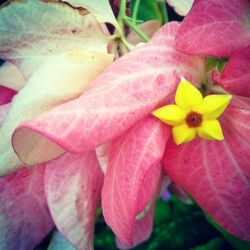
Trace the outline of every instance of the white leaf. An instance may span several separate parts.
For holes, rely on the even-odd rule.
[[[22,72],[27,78],[31,76],[34,71],[47,57],[63,53],[63,52],[75,50],[91,50],[106,53],[108,40],[101,27],[94,16],[90,14],[82,16],[79,11],[63,3],[47,3],[40,1],[35,1],[29,0],[22,2],[13,2],[0,10],[0,58],[14,62],[20,68]]]
[[[108,0],[68,0],[64,2],[66,2],[70,3],[72,6],[77,7],[84,7],[94,15],[95,15],[99,22],[106,22],[111,24],[114,25],[114,26],[120,34],[122,33],[121,29],[114,15]]]
[[[167,3],[172,7],[173,7],[176,13],[182,16],[186,16],[190,10],[194,1],[195,0],[166,0]]]
[[[15,65],[9,62],[5,62],[0,68],[0,85],[13,89],[17,91],[18,91],[24,86],[26,82],[23,75],[21,73]]]

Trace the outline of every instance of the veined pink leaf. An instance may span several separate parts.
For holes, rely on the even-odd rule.
[[[64,52],[76,50],[88,50],[106,53],[108,41],[95,17],[91,14],[81,15],[77,9],[74,9],[68,5],[61,3],[50,3],[43,1],[37,1],[29,0],[24,2],[16,1],[0,9],[0,58],[10,61],[16,64],[24,75],[28,79],[41,63],[49,57],[60,54]]]
[[[223,71],[219,79],[219,84],[228,91],[236,95],[246,96],[250,97],[250,70],[249,72],[250,66],[250,46],[236,53],[231,57],[230,58]]]
[[[111,145],[107,170],[105,177],[102,193],[102,204],[104,217],[107,224],[112,228],[118,239],[119,245],[123,248],[130,248],[145,240],[150,236],[152,228],[152,223],[153,215],[151,210],[160,192],[160,187],[162,179],[162,165],[161,160],[164,153],[166,142],[171,131],[163,124],[152,117],[148,117],[143,119],[139,122],[127,132],[114,140]]]
[[[167,3],[173,8],[174,8],[175,12],[179,15],[184,16],[186,16],[190,10],[194,1],[195,0],[166,0]]]
[[[232,1],[224,0],[197,0],[189,13],[181,24],[176,37],[176,49],[194,55],[203,55],[219,57],[230,57],[232,53],[250,45],[250,2],[247,0],[230,0]]]
[[[16,93],[16,91],[12,89],[0,85],[0,105],[3,105],[7,103],[11,102],[11,101],[13,97]]]
[[[45,197],[43,183],[45,166],[38,166],[31,169],[23,168],[12,174],[0,179],[0,249],[17,250],[33,250],[49,232],[53,227],[53,223],[49,213]]]
[[[45,176],[45,187],[47,199],[51,214],[58,229],[67,239],[72,244],[80,250],[88,250],[93,249],[93,238],[96,212],[96,208],[100,203],[101,190],[103,182],[103,174],[97,160],[95,152],[91,152],[84,155],[75,155],[67,153],[56,160],[50,162],[47,165]]]
[[[134,245],[136,245],[143,241],[147,240],[150,236],[152,232],[153,224],[154,209],[154,205],[153,203],[153,208],[149,211],[148,212],[142,220],[138,220],[134,225]],[[127,243],[125,243],[117,237],[116,238],[116,243],[119,249],[131,249],[131,245]]]
[[[244,240],[250,241],[250,211],[249,207],[250,197],[250,170],[249,166],[250,152],[250,108],[241,108],[231,105],[223,115],[221,122],[225,139],[222,141],[206,141],[198,138],[194,141],[180,146],[175,145],[173,142],[169,142],[166,147],[165,159],[164,160],[165,169],[170,178],[178,184],[197,201],[200,206],[210,215],[224,228],[234,235]]]
[[[0,68],[0,85],[10,88],[14,90],[18,91],[24,86],[26,82],[23,75],[21,73],[17,67],[13,64],[9,62],[5,62]],[[0,39],[1,41],[1,37]]]
[[[11,137],[15,128],[23,122],[32,118],[43,112],[52,108],[60,104],[79,96],[87,85],[88,84],[113,61],[113,55],[88,51],[73,51],[49,58],[36,70],[23,89],[18,93],[13,101],[10,111],[0,131],[0,174],[2,175],[19,167],[21,162],[14,152],[11,143]],[[54,154],[54,152],[46,150],[46,154],[40,156],[47,157],[50,153]],[[60,153],[64,151],[59,147],[54,150]]]
[[[14,133],[12,142],[15,149],[21,160],[29,165],[35,164],[44,160],[42,156],[46,155],[48,151],[52,152],[60,146],[65,150],[75,153],[80,153],[88,150],[92,150],[98,146],[114,138],[126,130],[153,110],[161,101],[166,99],[170,94],[174,92],[182,76],[197,84],[202,78],[204,66],[204,59],[199,57],[194,57],[174,51],[174,39],[178,25],[177,23],[170,23],[158,31],[149,43],[139,47],[121,58],[115,62],[97,78],[81,96],[81,97],[43,114],[35,119],[20,126]],[[58,152],[53,155],[48,155],[46,161],[56,157],[62,153]]]

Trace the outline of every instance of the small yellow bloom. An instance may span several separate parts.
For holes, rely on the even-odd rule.
[[[195,88],[192,84],[183,78],[182,79],[177,89],[175,99],[176,105],[173,104],[165,106],[153,111],[153,115],[155,116],[165,123],[169,125],[173,126],[172,130],[174,142],[178,145],[182,143],[188,142],[194,139],[197,134],[202,138],[209,140],[222,140],[224,139],[221,127],[219,122],[217,119],[224,111],[228,105],[231,99],[231,95],[209,95],[203,98],[199,90]]]

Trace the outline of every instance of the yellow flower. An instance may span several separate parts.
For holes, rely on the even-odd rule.
[[[195,88],[192,84],[183,78],[182,78],[180,83],[177,89],[175,99],[176,105],[167,105],[158,109],[153,111],[153,115],[160,119],[163,122],[169,125],[173,126],[172,131],[174,141],[177,145],[188,142],[194,139],[197,134],[202,138],[210,140],[222,140],[224,139],[221,127],[219,122],[217,119],[224,111],[228,105],[231,99],[231,95],[218,95],[214,94],[203,97],[199,90]]]

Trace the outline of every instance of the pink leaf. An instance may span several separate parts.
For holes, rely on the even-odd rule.
[[[233,52],[242,49],[250,44],[250,2],[247,0],[230,0],[232,1],[224,0],[197,0],[189,13],[181,24],[176,36],[176,48],[180,51],[195,55],[203,55],[219,57],[227,57],[231,56]]]
[[[13,97],[16,93],[16,91],[14,90],[0,85],[0,105],[1,105],[11,102],[11,101]]]
[[[79,155],[67,154],[47,164],[45,179],[45,184],[46,192],[49,208],[55,223],[59,231],[67,238],[69,242],[77,247],[77,249],[86,250],[93,249],[93,237],[95,221],[96,209],[100,202],[100,194],[103,182],[103,174],[97,160],[95,152],[92,152],[84,155]]]
[[[250,46],[245,49],[242,50],[237,53],[233,54],[233,55],[229,60],[224,69],[219,79],[219,84],[228,91],[236,95],[246,96],[250,97],[250,70],[249,72],[250,66]]]
[[[88,51],[73,51],[49,58],[36,70],[19,93],[15,97],[12,103],[11,109],[0,131],[0,175],[5,174],[10,171],[19,167],[21,163],[20,159],[16,155],[12,147],[11,140],[12,134],[16,128],[23,122],[29,120],[43,112],[77,97],[83,92],[85,87],[101,72],[113,61],[113,56],[109,54],[100,53]],[[46,150],[46,154],[40,156],[46,158],[51,151]],[[59,152],[64,152],[61,148]]]
[[[132,247],[145,240],[150,236],[152,228],[152,208],[160,192],[160,186],[162,179],[162,169],[161,160],[164,153],[166,142],[170,133],[166,126],[152,117],[148,117],[143,119],[126,133],[114,140],[111,145],[110,154],[107,171],[105,176],[104,185],[102,192],[102,202],[103,212],[106,222],[113,230],[119,240],[119,245],[123,248]]]
[[[250,197],[250,171],[249,167],[250,151],[250,109],[241,108],[231,105],[224,114],[221,121],[225,139],[221,142],[215,141],[207,141],[199,139],[179,147],[172,142],[167,143],[164,162],[165,168],[168,175],[197,201],[201,207],[219,223],[223,227],[231,233],[244,240],[250,240],[250,211],[249,207]]]
[[[164,99],[174,92],[182,76],[197,84],[201,79],[204,67],[204,58],[192,57],[175,51],[174,47],[174,39],[176,31],[178,27],[178,23],[170,23],[157,32],[151,41],[147,44],[139,47],[118,60],[93,81],[90,87],[79,98],[58,107],[19,127],[14,133],[12,142],[16,152],[22,161],[29,165],[35,164],[41,161],[41,156],[48,152],[61,147],[68,152],[79,153],[92,149],[114,138],[126,130],[139,120],[144,117],[150,112]],[[50,160],[61,154],[60,149],[59,152],[49,156],[46,160]]]
[[[43,182],[45,166],[38,166],[31,169],[23,168],[12,174],[0,179],[0,233],[1,231],[0,240],[0,249],[17,250],[15,249],[25,250],[34,249],[53,227],[53,223],[48,210],[44,193],[44,187]]]

